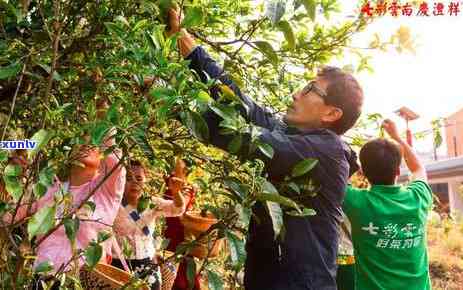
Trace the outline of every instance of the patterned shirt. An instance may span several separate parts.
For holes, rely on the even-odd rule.
[[[119,245],[123,244],[125,239],[131,247],[132,255],[128,258],[133,259],[143,259],[148,258],[152,259],[156,255],[154,233],[156,218],[161,216],[170,217],[179,216],[183,214],[185,210],[185,206],[177,207],[172,200],[167,200],[153,196],[152,201],[156,206],[152,209],[148,209],[139,214],[136,208],[129,204],[120,207],[119,211],[115,220],[113,228]]]

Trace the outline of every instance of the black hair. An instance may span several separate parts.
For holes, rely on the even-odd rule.
[[[378,138],[368,142],[361,148],[359,156],[363,173],[367,178],[371,184],[378,185],[391,185],[395,183],[397,171],[400,166],[402,158],[402,153],[398,144],[383,138]]]
[[[329,128],[339,135],[341,135],[353,127],[360,116],[363,102],[363,91],[356,79],[351,74],[347,73],[336,67],[325,66],[317,75],[328,82],[327,91],[326,90],[327,96],[324,100],[326,104],[334,106],[342,110],[343,114],[341,118],[333,123]]]

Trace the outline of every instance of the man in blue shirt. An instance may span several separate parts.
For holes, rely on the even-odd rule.
[[[258,202],[253,208],[254,215],[251,220],[246,244],[247,256],[245,268],[245,288],[253,290],[309,289],[316,290],[336,290],[336,255],[338,243],[338,230],[341,219],[341,208],[347,181],[351,173],[357,171],[356,155],[339,137],[353,126],[360,115],[363,101],[363,91],[354,77],[336,68],[326,67],[302,90],[293,95],[294,102],[289,108],[282,123],[267,109],[260,106],[248,97],[242,94],[240,90],[206,52],[201,46],[196,46],[193,37],[183,30],[177,41],[181,55],[190,61],[190,68],[197,72],[203,82],[207,81],[208,77],[219,81],[230,88],[244,103],[241,113],[248,121],[261,128],[260,141],[271,145],[274,150],[274,155],[271,159],[258,153],[252,156],[262,159],[265,163],[265,169],[272,183],[282,182],[285,176],[290,175],[294,165],[307,158],[315,158],[319,162],[311,172],[311,176],[320,186],[318,194],[306,198],[303,203],[317,212],[316,216],[300,217],[284,215],[285,236],[281,243],[274,239],[272,223],[263,204]],[[204,116],[209,127],[210,137],[208,141],[216,146],[226,150],[233,136],[220,134],[219,124],[223,119],[210,110]],[[170,34],[180,32],[179,16],[175,10],[169,9]],[[219,97],[219,87],[213,87],[210,94],[216,101]]]

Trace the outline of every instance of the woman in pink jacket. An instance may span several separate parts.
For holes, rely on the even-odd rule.
[[[76,145],[71,154],[72,164],[69,170],[69,179],[61,181],[55,176],[55,182],[39,200],[33,203],[30,209],[32,214],[44,207],[56,206],[55,220],[56,224],[65,216],[65,212],[75,211],[80,223],[76,236],[74,252],[71,242],[66,235],[64,226],[62,225],[49,235],[37,237],[38,245],[36,251],[37,258],[34,267],[46,261],[52,264],[53,268],[52,274],[69,271],[75,264],[79,269],[83,264],[85,259],[81,256],[77,259],[77,263],[72,262],[77,250],[84,250],[92,240],[97,240],[98,233],[104,231],[110,232],[121,202],[125,185],[126,171],[121,162],[121,153],[119,149],[115,149],[102,160],[102,152],[115,144],[114,137],[115,129],[109,131],[108,135],[102,149],[89,145]],[[23,205],[19,209],[15,218],[15,222],[32,215],[27,213],[28,205]],[[103,249],[102,261],[106,253],[110,253],[112,238],[102,243]],[[66,204],[59,200],[67,193],[71,193],[70,203]],[[82,206],[86,199],[96,205],[93,211],[88,206]]]

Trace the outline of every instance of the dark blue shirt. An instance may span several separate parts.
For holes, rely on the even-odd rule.
[[[318,194],[306,199],[304,203],[317,212],[315,216],[304,217],[284,216],[285,237],[283,242],[274,239],[272,223],[263,205],[259,202],[252,208],[256,217],[251,218],[246,246],[247,256],[245,271],[245,289],[267,290],[274,289],[295,289],[336,290],[335,274],[336,270],[336,258],[338,243],[338,230],[341,219],[341,207],[349,174],[357,170],[356,157],[352,150],[333,131],[321,128],[301,131],[289,128],[275,117],[269,110],[258,105],[248,97],[242,94],[240,90],[206,52],[203,48],[197,47],[189,54],[190,68],[197,72],[202,81],[206,82],[208,78],[217,79],[228,86],[241,98],[245,105],[240,112],[248,121],[261,128],[260,140],[272,146],[274,150],[274,157],[270,159],[262,155],[258,157],[265,162],[265,169],[271,181],[277,183],[291,173],[295,164],[307,158],[318,158],[318,164],[311,172],[311,176],[320,186]],[[219,134],[219,124],[222,118],[210,111],[204,115],[209,127],[211,143],[226,150],[233,136]],[[213,87],[210,94],[216,99],[219,97],[218,88]]]

